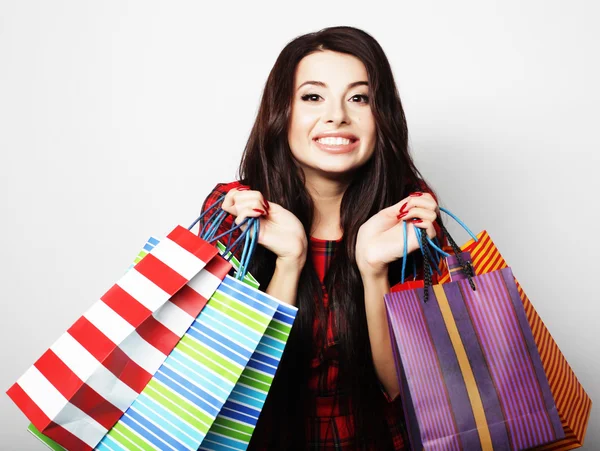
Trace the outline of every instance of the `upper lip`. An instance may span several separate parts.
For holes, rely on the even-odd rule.
[[[328,132],[323,132],[316,135],[312,140],[316,140],[320,138],[331,137],[339,137],[348,139],[356,141],[358,138],[357,136],[353,134],[348,132],[336,131],[332,131]]]

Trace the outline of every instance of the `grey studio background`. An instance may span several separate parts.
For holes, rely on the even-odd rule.
[[[598,3],[591,1],[476,1],[283,3],[227,2],[221,6],[195,1],[164,2],[18,1],[0,1],[0,278],[1,286],[0,343],[0,450],[41,450],[45,448],[26,432],[27,420],[3,392],[123,273],[149,235],[162,235],[179,223],[187,226],[194,219],[206,195],[217,182],[233,180],[239,158],[254,118],[265,79],[281,48],[295,36],[331,25],[353,25],[364,29],[380,41],[391,62],[408,119],[412,150],[420,169],[440,195],[441,204],[456,213],[476,232],[487,228],[594,402],[585,450],[600,450],[600,373],[598,274],[600,140],[598,136],[600,93]],[[463,243],[468,236],[449,221],[456,238]]]

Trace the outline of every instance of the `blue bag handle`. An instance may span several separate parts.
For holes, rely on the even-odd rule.
[[[401,283],[405,283],[405,277],[407,257],[407,246],[408,242],[407,237],[407,225],[406,221],[403,221],[403,230],[404,248],[404,252],[402,262]],[[416,280],[417,274],[416,262],[413,258],[413,280]]]
[[[419,243],[420,248],[425,258],[430,258],[434,262],[434,266],[438,275],[441,275],[441,272],[438,267],[439,266],[435,263],[435,259],[427,247],[423,247],[422,242],[421,231],[418,227],[414,227],[416,237]],[[408,242],[407,235],[407,222],[403,220],[403,229],[404,249],[402,266],[401,277],[401,283],[405,283],[405,273],[407,257],[407,246]],[[416,261],[413,260],[413,280],[416,279]],[[427,240],[432,244],[431,240],[427,236]],[[434,250],[437,254],[436,248],[439,248],[435,245]],[[446,253],[442,251],[443,255]]]
[[[224,218],[229,214],[223,210],[218,210],[214,213],[213,213],[204,226],[200,235],[203,239],[210,240],[214,235],[220,226]]]
[[[236,275],[239,280],[243,279],[247,274],[250,261],[258,243],[258,239],[260,228],[260,222],[259,218],[246,218],[238,226],[248,223],[248,227],[240,235],[230,247],[225,251],[225,255],[229,252],[231,252],[230,259],[232,257],[235,250],[239,245],[243,237],[244,239],[244,246],[240,260],[240,267]],[[253,234],[250,233],[252,230]]]
[[[229,214],[229,213],[221,209],[216,209],[209,218],[203,225],[199,235],[201,238],[209,242],[213,242],[218,239],[228,234],[231,236],[232,232],[240,227],[241,224],[231,228],[229,231],[216,237],[214,235],[221,225],[223,221]],[[226,196],[226,194],[221,194],[219,198],[204,211],[200,215],[187,229],[190,230],[200,221],[206,216],[208,212],[212,210],[216,205],[221,204]]]
[[[224,200],[225,196],[223,193],[213,204],[212,204],[203,212],[201,212],[201,213],[188,228],[188,230],[190,230],[200,221],[204,218],[209,211]],[[211,217],[211,219],[221,210],[217,209],[217,211]],[[203,239],[203,233],[199,234]]]
[[[442,211],[450,216],[463,227],[472,238],[478,243],[478,239],[476,236],[466,225],[463,221],[454,214],[447,209],[443,207],[439,207],[440,211]],[[431,247],[439,254],[445,257],[449,257],[451,255],[444,251],[437,245],[427,236],[426,240]],[[446,235],[449,239],[449,242],[453,242],[451,241],[451,237],[441,222],[442,221],[436,221],[440,226]],[[415,227],[415,230],[421,230]]]
[[[418,227],[414,227],[415,233],[423,256],[424,266],[424,302],[427,302],[429,297],[429,288],[432,284],[432,263],[439,275],[440,273],[435,257],[439,259],[439,256],[447,257],[451,255],[441,249],[441,247],[428,237],[427,233],[422,232]],[[475,275],[471,262],[465,262],[460,255],[462,252],[442,222],[439,218],[437,223],[448,239],[459,264],[467,276],[470,286],[474,292],[476,288],[472,279]],[[447,209],[439,206],[439,209],[451,217],[463,227],[476,243],[479,241],[475,234],[469,229],[463,221]],[[405,270],[407,255],[407,228],[406,221],[403,221],[404,247],[401,281],[404,282],[405,278]],[[436,256],[431,255],[430,247],[435,252]]]
[[[247,237],[240,261],[240,268],[237,273],[238,279],[243,280],[245,277],[248,271],[249,264],[258,243],[258,240],[260,228],[260,222],[259,218],[252,218],[250,222],[251,223],[245,231]],[[253,234],[249,233],[252,229]]]
[[[246,218],[239,224],[231,228],[227,231],[216,236],[215,235],[220,226],[229,213],[221,209],[216,209],[205,223],[199,235],[200,237],[210,243],[216,242],[219,239],[227,235],[231,236],[234,231],[248,223],[248,226],[233,243],[229,244],[223,252],[223,255],[231,254],[225,259],[230,260],[233,256],[233,252],[243,239],[244,241],[244,247],[240,261],[240,268],[235,276],[241,280],[246,276],[248,265],[258,242],[260,226],[258,218]],[[187,229],[190,230],[200,221],[217,205],[223,202],[226,195],[222,194],[219,198],[197,217],[194,221]],[[250,235],[251,229],[255,234]]]
[[[247,274],[249,264],[257,245],[260,228],[260,223],[259,218],[247,217],[239,224],[229,230],[219,235],[210,238],[208,242],[213,242],[226,235],[230,234],[235,230],[240,228],[247,223],[248,226],[238,237],[235,241],[226,247],[222,254],[226,260],[230,260],[233,256],[235,251],[243,239],[244,245],[242,253],[240,257],[240,266],[236,274],[236,278],[241,280],[244,279]],[[253,234],[249,233],[253,230]]]
[[[426,241],[430,243],[435,246],[431,240],[427,235],[425,231],[424,233],[419,227],[414,227],[416,237],[419,244],[420,249],[424,257],[429,259],[431,263],[431,267],[435,268],[437,273],[441,276],[442,274],[438,266],[439,266],[434,257],[431,249],[427,246],[422,246],[422,234],[426,234]],[[439,253],[434,247],[433,250],[437,255],[439,261]],[[433,274],[433,272],[430,267],[430,273]]]
[[[203,225],[199,235],[201,238],[209,242],[213,242],[226,235],[231,235],[233,231],[240,228],[242,224],[239,224],[225,233],[215,237],[215,234],[221,225],[223,221],[229,214],[229,213],[221,209],[216,209],[209,218]],[[216,205],[221,204],[226,196],[226,194],[221,194],[219,198],[197,217],[195,221],[187,228],[190,230],[200,221],[206,216],[208,212],[212,210]]]
[[[455,255],[458,263],[462,268],[468,280],[470,286],[473,291],[477,291],[473,279],[475,275],[474,269],[470,261],[465,262],[461,256],[462,251],[450,234],[444,225],[442,221],[438,219],[437,223],[446,236]],[[424,260],[425,272],[425,279],[424,302],[428,302],[429,292],[429,288],[432,284],[429,265],[431,264],[426,257]],[[443,207],[439,207],[441,212],[442,211],[450,216],[460,224],[469,234],[473,238],[475,242],[479,241],[475,234],[455,215],[451,212]],[[430,241],[427,238],[427,234],[423,233],[421,236],[421,242],[424,248],[428,244],[433,245],[434,249],[443,255],[450,256]]]

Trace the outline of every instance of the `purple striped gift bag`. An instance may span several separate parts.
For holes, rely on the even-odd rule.
[[[522,450],[554,441],[563,437],[564,433],[542,364],[511,269],[504,269],[428,287],[428,300],[424,300],[424,287],[385,294],[385,302],[391,334],[396,350],[396,361],[412,450]]]

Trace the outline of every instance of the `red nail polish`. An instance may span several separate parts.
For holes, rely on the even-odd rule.
[[[423,193],[421,192],[415,192],[409,195],[411,196],[408,197],[418,197],[423,195]]]
[[[401,215],[404,211],[405,213],[405,210],[407,207],[408,202],[407,202],[404,204],[403,205],[399,212]]]
[[[238,191],[242,191],[249,190],[250,188],[245,186],[241,186],[237,188]]]
[[[409,212],[407,211],[403,213],[402,213],[397,216],[397,219],[400,219],[406,216]]]
[[[270,210],[270,206],[269,202],[265,199],[265,204],[267,212],[268,211]]]
[[[424,221],[421,219],[415,219],[414,218],[413,223],[421,223]]]
[[[261,213],[263,215],[267,214],[265,212],[265,211],[258,209],[253,209],[253,211]]]

